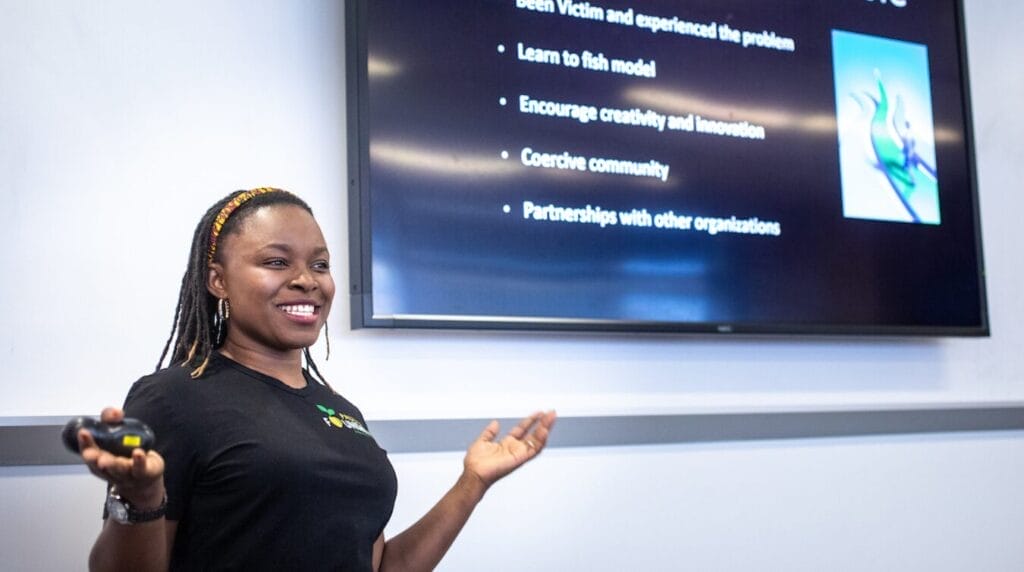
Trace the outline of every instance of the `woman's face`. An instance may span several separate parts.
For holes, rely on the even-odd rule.
[[[259,351],[288,352],[310,346],[316,341],[329,313],[335,290],[329,264],[330,258],[321,230],[312,216],[302,208],[294,205],[271,205],[248,214],[232,234],[222,237],[219,245],[220,261],[211,265],[208,288],[216,297],[228,299],[230,306],[226,344]]]

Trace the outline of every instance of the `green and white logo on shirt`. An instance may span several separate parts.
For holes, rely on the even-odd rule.
[[[363,424],[358,420],[348,415],[337,412],[333,409],[316,403],[316,408],[327,416],[322,418],[326,425],[338,428],[347,428],[366,436],[371,436],[369,432]]]

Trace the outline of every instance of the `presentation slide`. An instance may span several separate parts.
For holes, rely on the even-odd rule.
[[[986,316],[957,2],[949,1],[879,0],[577,2],[570,0],[446,0],[426,2],[375,0],[364,3],[356,30],[363,49],[357,137],[362,240],[358,247],[363,271],[352,279],[362,292],[354,308],[365,326],[440,321],[638,325],[686,330],[749,331],[984,333]]]

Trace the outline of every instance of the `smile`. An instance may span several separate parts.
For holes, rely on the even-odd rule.
[[[298,317],[311,317],[315,315],[316,307],[312,304],[296,304],[292,305],[283,305],[277,306],[287,314]]]

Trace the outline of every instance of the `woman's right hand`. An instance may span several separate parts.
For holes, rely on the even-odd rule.
[[[165,494],[163,481],[164,459],[154,450],[146,451],[136,448],[130,457],[117,456],[100,448],[87,430],[83,429],[78,432],[79,449],[83,460],[93,474],[116,486],[118,493],[135,506],[143,509],[159,506]],[[118,424],[125,418],[122,410],[108,407],[101,413],[101,422],[108,424]]]

